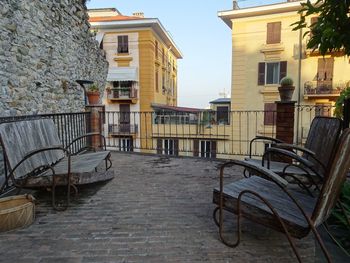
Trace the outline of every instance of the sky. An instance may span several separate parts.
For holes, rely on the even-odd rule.
[[[95,8],[112,7],[116,8],[124,15],[131,15],[135,12],[143,12],[146,18],[158,18],[166,29],[170,34],[183,55],[183,59],[178,60],[178,106],[205,108],[209,106],[209,102],[221,97],[224,90],[230,97],[231,85],[231,52],[232,48],[231,41],[231,30],[217,15],[217,11],[232,10],[232,0],[207,0],[203,1],[195,0],[179,0],[175,1],[159,0],[91,0],[87,2],[88,8]],[[240,7],[254,6],[287,1],[285,0],[269,0],[265,1],[247,0],[238,1]]]

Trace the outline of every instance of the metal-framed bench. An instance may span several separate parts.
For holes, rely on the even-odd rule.
[[[52,192],[52,204],[55,209],[60,210],[64,209],[69,205],[71,188],[77,190],[76,186],[108,180],[114,178],[114,172],[110,170],[112,163],[110,160],[110,152],[106,150],[105,138],[100,133],[89,133],[74,139],[65,149],[59,139],[56,127],[52,119],[38,119],[34,120],[25,120],[0,124],[0,141],[3,148],[6,165],[9,172],[9,177],[12,181],[14,186],[20,188],[28,188],[32,189],[43,188],[50,188]],[[70,150],[74,144],[81,140],[94,136],[99,136],[104,144],[101,151],[93,152],[87,152],[83,154],[71,154]],[[57,207],[55,199],[57,186],[67,186],[67,203],[65,207]]]
[[[264,166],[278,174],[291,177],[302,185],[303,183],[298,176],[306,176],[308,181],[310,179],[316,183],[321,183],[322,185],[324,175],[327,171],[331,162],[336,144],[341,132],[342,122],[339,118],[318,116],[313,119],[304,148],[297,145],[283,143],[284,142],[274,138],[259,136],[250,141],[250,152],[249,157],[245,159],[252,164]],[[267,158],[259,159],[252,159],[252,148],[254,141],[262,141],[269,142],[274,147],[282,150],[278,153],[281,157],[283,152],[285,157],[291,158],[292,162],[271,161]],[[298,153],[301,158],[292,158],[294,157],[293,153]],[[292,153],[289,157],[287,151]]]
[[[217,206],[214,210],[213,214],[215,223],[219,226],[219,235],[223,243],[231,247],[239,246],[241,233],[240,222],[242,216],[250,220],[281,232],[285,234],[299,262],[301,262],[301,258],[297,250],[292,237],[298,238],[302,238],[306,236],[312,231],[321,247],[329,263],[331,259],[316,229],[320,225],[324,223],[336,203],[350,166],[350,129],[345,129],[336,145],[334,158],[332,158],[330,166],[325,175],[322,187],[317,197],[311,196],[306,192],[302,192],[298,190],[290,189],[287,181],[272,171],[265,168],[246,161],[233,160],[222,165],[220,171],[220,183],[219,187],[213,190],[213,203]],[[227,241],[223,233],[223,210],[233,213],[237,215],[237,241],[233,243]],[[256,175],[228,184],[224,184],[224,169],[231,166],[240,166]],[[217,217],[217,212],[219,212],[219,220]]]

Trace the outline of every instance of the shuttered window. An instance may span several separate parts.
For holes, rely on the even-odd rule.
[[[260,62],[258,65],[258,85],[265,85],[265,64],[264,62]]]
[[[258,65],[258,85],[264,85],[279,84],[280,80],[287,75],[287,61],[282,61],[280,62],[260,62]]]
[[[313,32],[315,24],[318,22],[318,17],[313,17],[311,18],[310,27],[310,36],[311,38],[314,34],[314,32]]]
[[[156,92],[159,92],[159,75],[158,71],[156,71],[155,76],[155,84]]]
[[[277,108],[275,103],[265,103],[264,106],[264,125],[274,125],[276,122],[276,112]]]
[[[323,93],[328,94],[331,92],[332,88],[333,78],[334,62],[334,58],[319,58],[318,61],[317,83],[317,89],[319,93]]]
[[[129,52],[128,47],[128,36],[126,35],[122,35],[124,36],[118,36],[118,53],[127,53]]]
[[[268,23],[267,26],[267,36],[266,43],[269,44],[273,44],[280,43],[281,41],[281,22],[275,22],[271,23]]]
[[[158,41],[155,41],[155,58],[158,58]]]

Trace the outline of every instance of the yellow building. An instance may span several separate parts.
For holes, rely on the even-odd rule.
[[[324,58],[318,51],[306,49],[306,44],[310,34],[303,38],[304,33],[310,29],[294,31],[292,24],[298,21],[300,17],[298,12],[301,8],[300,1],[290,0],[282,3],[239,9],[235,0],[233,10],[221,11],[217,15],[232,29],[232,71],[231,110],[235,111],[239,110],[250,111],[257,110],[274,111],[276,106],[274,102],[279,100],[278,86],[281,78],[287,75],[293,79],[295,88],[293,99],[299,105],[313,105],[316,114],[330,115],[333,113],[329,109],[333,104],[350,79],[350,62],[340,53],[327,54]],[[274,118],[273,114],[266,113],[262,118],[257,120],[259,134],[272,135]],[[307,134],[310,123],[309,117],[306,122],[297,116],[298,128],[294,138],[298,141],[303,140]],[[309,17],[307,23],[310,27],[317,20],[317,17]],[[236,129],[233,133],[233,139],[240,132]]]
[[[182,54],[169,34],[157,18],[145,18],[143,13],[135,13],[131,16],[124,16],[116,8],[106,8],[89,10],[91,29],[96,32],[96,38],[105,52],[109,65],[106,90],[103,97],[103,102],[106,106],[106,112],[107,124],[105,128],[108,132],[108,136],[114,140],[114,144],[122,150],[130,150],[144,148],[151,143],[144,135],[148,132],[147,128],[152,126],[152,116],[143,117],[140,112],[152,112],[152,103],[171,106],[177,106],[177,60],[182,58]]]
[[[309,36],[303,38],[304,33],[308,30],[293,31],[291,24],[299,20],[298,12],[301,8],[300,1],[290,0],[283,3],[240,9],[236,9],[218,12],[218,16],[232,29],[232,101],[231,106],[233,110],[254,110],[263,109],[268,110],[273,109],[274,101],[279,100],[278,89],[280,79],[284,76],[288,75],[294,80],[295,90],[293,98],[298,104],[317,105],[326,105],[333,104],[342,89],[350,79],[350,67],[349,60],[339,53],[327,54],[324,58],[316,51],[306,50],[306,42]],[[309,26],[316,21],[317,17],[311,17],[307,22]]]

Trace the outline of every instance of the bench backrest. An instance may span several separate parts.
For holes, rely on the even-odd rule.
[[[310,128],[307,139],[305,144],[305,148],[309,149],[314,152],[316,156],[326,168],[328,168],[333,156],[336,143],[338,140],[341,130],[342,124],[340,119],[331,117],[315,117],[312,122]],[[316,170],[323,174],[324,172],[318,163],[311,158],[310,159],[307,155],[303,156],[308,159],[315,164]]]
[[[316,225],[321,224],[328,217],[338,198],[340,194],[342,186],[350,167],[350,129],[345,129],[337,145],[335,155],[332,161],[328,175],[325,178],[312,218]]]
[[[0,124],[0,139],[5,152],[5,157],[11,171],[29,152],[46,147],[61,145],[54,122],[50,119],[38,119],[36,120],[30,120],[4,123]],[[15,172],[15,176],[18,177],[24,176],[40,166],[45,165],[49,165],[55,163],[64,157],[64,152],[57,150],[52,150],[36,154],[30,158],[18,167]]]

